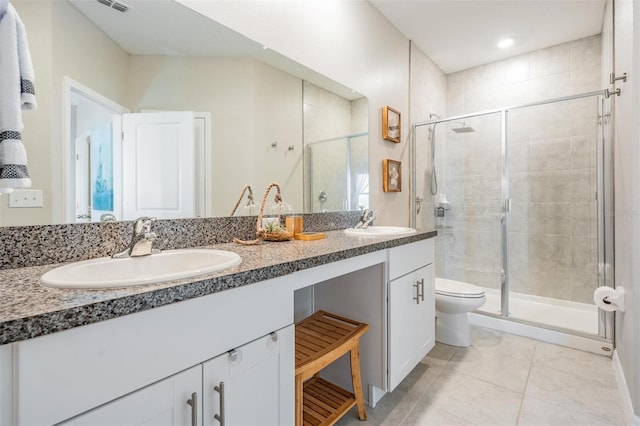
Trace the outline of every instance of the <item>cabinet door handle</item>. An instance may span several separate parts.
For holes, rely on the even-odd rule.
[[[225,424],[225,417],[224,390],[224,382],[220,382],[219,386],[214,386],[214,390],[220,394],[220,414],[215,414],[214,417],[220,424],[220,426],[224,426]]]
[[[191,407],[191,425],[193,426],[197,426],[198,424],[197,403],[197,393],[193,392],[191,396],[191,399],[187,400],[187,405],[188,403]]]
[[[422,278],[418,283],[420,284],[420,288],[421,290],[420,295],[421,301],[424,301],[424,292],[425,294],[424,287],[424,278]]]
[[[412,298],[414,299],[412,300],[416,300],[416,304],[419,304],[420,302],[419,284],[419,282],[417,282],[413,285],[416,289],[416,296]]]

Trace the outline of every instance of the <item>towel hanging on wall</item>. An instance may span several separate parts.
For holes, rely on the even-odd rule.
[[[8,6],[8,0],[0,0],[0,21],[5,14]]]
[[[37,106],[35,97],[33,68],[30,55],[24,26],[13,6],[9,4],[4,15],[0,21],[0,194],[11,192],[16,188],[31,187],[31,181],[28,174],[26,152],[22,143],[21,133],[23,129],[22,110],[33,110]]]

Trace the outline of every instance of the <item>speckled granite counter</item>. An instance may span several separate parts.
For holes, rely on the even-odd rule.
[[[39,277],[45,272],[60,265],[35,266],[0,271],[0,345],[44,335],[202,296],[286,275],[294,272],[417,241],[434,237],[436,231],[420,231],[414,236],[398,238],[390,237],[356,238],[345,235],[342,231],[327,232],[327,239],[307,242],[298,241],[267,243],[255,246],[243,246],[231,243],[219,244],[206,247],[237,252],[243,259],[238,266],[219,272],[189,279],[135,287],[103,290],[74,290],[45,288],[38,283]]]

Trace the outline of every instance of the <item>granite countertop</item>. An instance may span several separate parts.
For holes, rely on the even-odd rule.
[[[328,231],[326,239],[314,241],[267,242],[254,246],[244,246],[231,243],[213,245],[205,247],[235,252],[241,256],[242,262],[233,268],[193,278],[125,288],[90,290],[46,288],[38,283],[40,275],[62,264],[9,269],[0,271],[0,345],[11,343],[162,306],[290,274],[297,271],[433,237],[437,233],[429,229],[408,237],[350,237],[339,231]]]

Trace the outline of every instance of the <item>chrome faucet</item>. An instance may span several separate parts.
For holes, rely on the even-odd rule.
[[[375,219],[374,214],[374,210],[372,209],[364,209],[362,212],[361,216],[358,223],[353,227],[356,229],[366,229]]]
[[[114,222],[117,220],[115,216],[116,215],[114,215],[110,213],[103,213],[105,214],[101,214],[100,219],[101,222]]]
[[[133,233],[131,241],[127,247],[123,251],[113,254],[111,258],[120,258],[144,256],[156,253],[160,253],[160,250],[152,247],[153,243],[157,237],[155,233],[151,231],[151,227],[156,218],[140,217],[134,221],[133,228]]]

